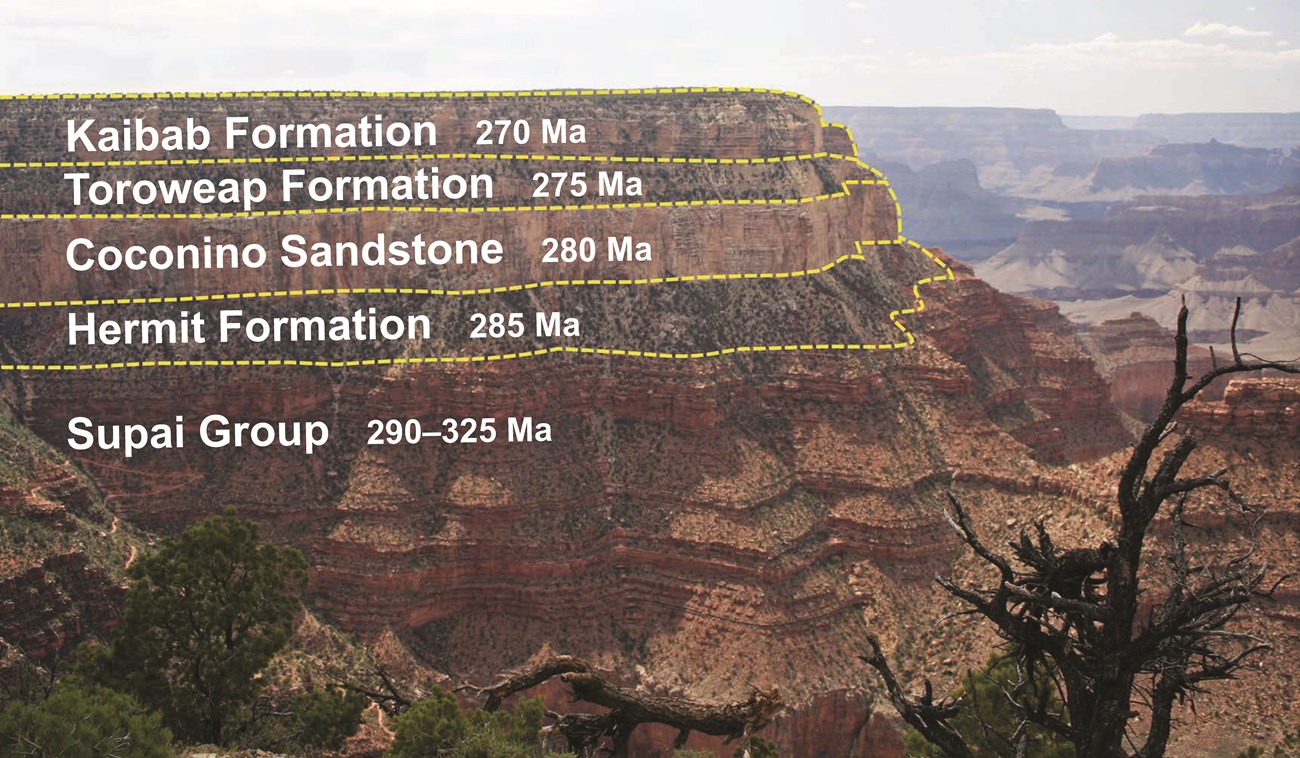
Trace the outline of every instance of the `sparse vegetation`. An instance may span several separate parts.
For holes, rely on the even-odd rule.
[[[175,754],[171,746],[172,734],[162,723],[161,715],[149,711],[129,695],[104,688],[89,686],[73,681],[65,681],[56,686],[48,698],[31,702],[13,701],[0,714],[0,753],[17,758],[42,758],[56,756],[60,758],[102,758],[107,755],[122,758],[168,758]]]
[[[1024,728],[1024,758],[1074,758],[1074,748],[1060,735],[1033,724],[1022,724],[1018,714],[1043,703],[1045,708],[1068,721],[1068,715],[1046,670],[1021,668],[1013,657],[994,655],[982,670],[968,672],[964,677],[962,686],[950,699],[959,704],[957,713],[948,721],[978,758],[991,758],[1013,752],[1018,746],[1019,729]],[[909,729],[904,738],[905,755],[925,758],[942,758],[943,752],[914,729]]]
[[[1256,510],[1235,491],[1224,469],[1190,476],[1183,472],[1198,444],[1194,435],[1173,436],[1178,413],[1221,376],[1266,370],[1300,374],[1300,364],[1260,360],[1238,350],[1236,336],[1241,303],[1238,299],[1231,331],[1232,357],[1194,380],[1188,370],[1187,308],[1180,309],[1175,337],[1174,375],[1161,410],[1136,440],[1116,486],[1117,525],[1111,535],[1099,535],[1090,545],[1060,546],[1042,519],[1023,532],[1007,554],[987,547],[959,499],[950,491],[951,520],[963,542],[997,578],[987,586],[939,578],[939,584],[975,615],[994,625],[1017,670],[1047,676],[1059,697],[1018,698],[1019,677],[1000,689],[1014,711],[1014,721],[1004,728],[1001,742],[974,740],[962,720],[973,714],[958,699],[935,698],[929,681],[920,697],[909,694],[899,682],[875,635],[869,638],[870,652],[862,658],[880,674],[892,704],[908,724],[945,756],[1024,755],[1033,731],[1052,733],[1089,758],[1158,758],[1166,753],[1174,721],[1174,707],[1205,693],[1207,684],[1235,678],[1253,656],[1269,648],[1265,641],[1231,623],[1248,604],[1273,592],[1267,564],[1258,556],[1253,530]],[[1238,516],[1245,527],[1245,547],[1192,546],[1186,512],[1191,497],[1218,493],[1217,505]],[[1159,554],[1151,549],[1158,516],[1168,524],[1169,536]],[[980,718],[977,738],[988,724]]]
[[[444,690],[437,690],[429,697],[416,703],[393,722],[395,738],[387,754],[390,758],[426,758],[431,755],[458,758],[565,758],[562,754],[544,752],[541,736],[546,710],[540,698],[521,699],[513,712],[477,709],[463,710],[454,695]]]
[[[306,560],[295,550],[261,543],[256,525],[228,511],[188,527],[177,540],[165,540],[154,553],[140,557],[128,571],[131,580],[123,620],[108,647],[82,648],[77,667],[92,682],[131,694],[142,703],[161,712],[164,721],[180,739],[223,744],[233,738],[233,726],[245,720],[263,684],[257,675],[287,642],[299,603],[296,593],[305,581]]]
[[[359,728],[362,714],[370,701],[359,693],[345,692],[335,687],[290,695],[283,703],[271,703],[267,708],[255,708],[252,720],[239,740],[240,744],[246,747],[293,755],[339,749],[347,738],[356,734]]]
[[[1236,758],[1300,758],[1300,725],[1287,731],[1282,738],[1271,750],[1259,745],[1251,745],[1237,754]]]

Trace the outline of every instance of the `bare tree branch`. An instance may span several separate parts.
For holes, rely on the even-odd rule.
[[[926,679],[924,695],[918,699],[909,697],[903,690],[884,656],[879,640],[875,635],[868,635],[870,651],[859,658],[880,673],[891,702],[902,718],[929,741],[939,747],[949,758],[963,758],[974,755],[960,734],[946,722],[958,712],[957,703],[947,699],[938,702],[934,700],[930,682]]]
[[[485,710],[496,710],[504,699],[556,678],[570,687],[575,700],[609,708],[607,712],[599,714],[550,714],[554,721],[553,728],[565,736],[571,750],[585,756],[602,741],[608,741],[612,758],[627,758],[631,733],[642,723],[661,723],[677,729],[677,747],[682,746],[691,731],[745,741],[765,726],[785,707],[778,690],[754,688],[747,700],[721,704],[704,704],[684,699],[648,694],[610,682],[579,657],[559,655],[536,659],[519,671],[503,676],[496,684],[484,687],[465,685],[455,688],[486,698]]]
[[[469,691],[480,697],[487,697],[483,709],[495,712],[500,706],[502,701],[514,694],[535,687],[552,678],[566,673],[583,672],[591,672],[591,666],[575,656],[563,656],[548,657],[518,673],[506,676],[496,684],[486,687],[477,687],[467,684],[457,687],[454,691]]]
[[[952,720],[967,703],[934,699],[928,679],[921,697],[909,697],[891,669],[875,636],[869,637],[871,651],[861,658],[878,672],[893,705],[905,721],[949,756],[970,756],[978,745],[1001,755],[1026,753],[1029,723],[1073,742],[1079,758],[1158,758],[1165,753],[1173,725],[1174,708],[1205,692],[1208,683],[1235,678],[1253,657],[1269,649],[1266,640],[1229,628],[1247,603],[1270,596],[1279,583],[1266,584],[1269,566],[1257,557],[1259,512],[1234,490],[1225,469],[1185,476],[1198,439],[1177,429],[1177,414],[1216,380],[1235,374],[1268,370],[1291,374],[1300,373],[1296,362],[1267,361],[1242,353],[1237,342],[1242,303],[1237,299],[1230,330],[1232,363],[1220,363],[1214,355],[1210,370],[1194,380],[1188,370],[1187,307],[1180,308],[1174,339],[1174,371],[1161,408],[1136,440],[1119,475],[1116,495],[1120,518],[1113,535],[1084,546],[1062,546],[1041,519],[1009,544],[1010,553],[998,553],[983,543],[959,498],[950,490],[948,519],[969,549],[998,574],[996,583],[979,587],[936,576],[938,585],[996,627],[1017,663],[1018,680],[1004,686],[1005,706],[1015,715],[1013,734],[993,734],[978,715],[979,734],[963,735],[953,728]],[[1245,522],[1246,548],[1228,556],[1211,546],[1192,547],[1186,509],[1190,497],[1213,494]],[[1162,562],[1144,561],[1152,526],[1164,509],[1172,526]],[[1028,688],[1034,666],[1049,666],[1051,686],[1037,691]],[[1137,736],[1129,727],[1141,708],[1150,720]],[[1056,692],[1069,714],[1052,712],[1047,695]]]

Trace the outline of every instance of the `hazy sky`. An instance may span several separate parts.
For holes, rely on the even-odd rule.
[[[628,2],[589,0],[403,0],[388,3],[359,0],[36,0],[0,0],[0,90],[11,92],[268,88],[477,89],[691,85],[747,85],[794,89],[829,105],[991,105],[1049,107],[1064,113],[1129,115],[1143,112],[1300,110],[1300,0],[757,0],[745,3],[675,0]]]

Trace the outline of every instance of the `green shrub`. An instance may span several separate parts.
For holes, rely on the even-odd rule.
[[[394,739],[386,754],[392,758],[422,758],[439,755],[457,746],[468,735],[470,723],[460,708],[455,696],[443,690],[436,690],[427,698],[416,703],[393,721]]]
[[[472,726],[466,736],[447,754],[452,758],[537,758],[538,751],[535,745],[521,743],[510,739],[507,735],[490,725]]]
[[[293,695],[271,715],[262,716],[249,726],[248,731],[238,742],[244,747],[288,754],[339,749],[347,738],[356,734],[360,725],[362,714],[369,703],[368,699],[360,694],[332,688]]]
[[[962,698],[959,714],[948,722],[963,738],[970,747],[975,758],[989,758],[1016,753],[1011,738],[1019,721],[1007,695],[1019,679],[1013,659],[994,655],[982,671],[969,671],[965,676],[962,688],[955,694]],[[1032,680],[1024,683],[1015,693],[1015,701],[1027,707],[1042,700],[1053,714],[1068,724],[1068,716],[1051,678],[1046,670],[1039,665]],[[1026,730],[1028,737],[1027,758],[1074,758],[1074,748],[1066,739],[1037,725],[1027,724]],[[904,736],[904,753],[909,756],[939,758],[944,754],[912,728]]]
[[[163,726],[160,714],[148,711],[129,695],[108,689],[65,682],[58,685],[48,699],[31,703],[13,702],[0,713],[0,755],[13,756],[76,758],[101,758],[106,755],[121,758],[168,758],[175,755],[171,745],[172,733]]]
[[[386,754],[391,758],[427,758],[431,756],[447,756],[451,758],[573,758],[562,754],[542,753],[539,739],[546,713],[542,698],[531,698],[520,700],[513,711],[462,710],[453,694],[439,690],[426,699],[418,702],[392,722],[395,737]]]
[[[178,540],[165,540],[155,553],[143,556],[131,566],[123,619],[107,649],[90,649],[79,655],[78,671],[91,681],[130,694],[161,713],[165,722],[180,739],[224,744],[232,736],[230,726],[246,720],[263,682],[257,675],[287,642],[299,603],[296,593],[305,583],[306,562],[298,551],[261,543],[256,523],[235,517],[233,509],[187,527]]]

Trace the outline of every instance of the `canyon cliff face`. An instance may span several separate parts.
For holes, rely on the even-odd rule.
[[[0,251],[20,262],[0,288],[3,300],[235,292],[294,287],[496,287],[554,278],[527,248],[541,234],[631,228],[656,242],[655,261],[623,272],[604,264],[574,269],[580,277],[741,275],[731,278],[644,285],[558,287],[463,298],[362,294],[244,301],[267,316],[306,306],[323,312],[372,304],[425,310],[445,325],[462,324],[472,308],[563,308],[593,325],[569,345],[700,353],[741,344],[795,347],[691,359],[562,352],[515,360],[346,366],[226,366],[5,372],[27,448],[63,462],[128,525],[166,535],[229,505],[261,523],[265,537],[302,549],[312,566],[307,602],[314,615],[367,641],[396,640],[415,660],[458,681],[486,682],[545,647],[578,655],[645,689],[709,700],[744,698],[751,685],[778,686],[790,708],[770,732],[797,757],[894,755],[900,728],[859,656],[868,630],[879,634],[908,679],[928,674],[942,690],[988,657],[989,630],[948,618],[956,608],[931,582],[935,573],[964,576],[976,569],[944,518],[945,493],[950,487],[966,501],[991,541],[1011,540],[1019,526],[1042,515],[1087,541],[1111,520],[1113,473],[1129,438],[1109,385],[1054,304],[999,293],[949,256],[899,242],[896,209],[881,185],[862,184],[842,197],[789,205],[696,207],[436,217],[448,234],[510,234],[523,254],[499,271],[340,270],[291,276],[275,271],[223,271],[201,277],[71,276],[60,258],[69,234],[182,240],[215,230],[240,239],[264,239],[297,230],[332,239],[414,231],[419,214],[355,213],[308,218],[135,221],[0,222]],[[678,130],[602,131],[603,146],[626,155],[792,155],[808,150],[852,151],[843,130],[823,125],[811,105],[789,96],[732,94],[703,97],[576,100],[564,112],[614,124],[696,115]],[[206,414],[241,420],[325,421],[335,433],[320,452],[240,448],[141,451],[127,463],[118,452],[68,450],[67,422],[76,415],[107,423],[165,423],[184,415],[188,435]],[[662,197],[814,196],[875,175],[849,161],[819,158],[787,168],[714,167],[655,173]],[[509,419],[526,416],[552,425],[554,442],[370,445],[369,420]],[[275,354],[226,347],[134,353],[132,359],[390,358],[429,355],[472,358],[492,350],[449,328],[437,343]],[[0,316],[6,363],[73,363],[84,359],[61,342],[59,311],[21,309]],[[1213,724],[1262,730],[1272,714],[1262,692],[1245,688]],[[1286,439],[1270,448],[1250,448],[1283,497],[1295,492]],[[69,588],[67,605],[102,627],[112,622],[93,584]],[[1283,391],[1230,393],[1242,425],[1257,423]],[[21,136],[49,114],[34,105],[0,131]],[[1292,598],[1267,622],[1275,632],[1295,628]],[[160,314],[167,303],[112,306],[103,313]],[[1212,455],[1242,461],[1230,434]],[[829,268],[859,240],[882,241]],[[637,755],[667,755],[666,738]],[[817,349],[834,343],[879,346],[874,349]],[[554,343],[531,340],[510,349],[541,349]],[[759,280],[773,271],[817,273]],[[6,502],[27,503],[30,483]],[[714,110],[744,123],[707,118]],[[1269,549],[1286,549],[1280,530]]]
[[[1147,156],[1102,159],[1093,172],[1091,189],[1094,194],[1128,190],[1135,194],[1163,191],[1191,194],[1263,194],[1300,182],[1300,152],[1240,147],[1215,141],[1205,143],[1160,145],[1153,148]]]
[[[1054,111],[1043,109],[999,108],[962,108],[828,107],[827,116],[850,126],[861,148],[919,169],[937,161],[970,160],[976,164],[982,184],[999,193],[1037,185],[1059,165],[1091,165],[1103,157],[1140,154],[1165,140],[1148,132],[1125,129],[1069,129]]]
[[[975,164],[967,159],[940,161],[913,172],[907,164],[887,160],[865,152],[862,160],[885,173],[905,210],[910,235],[938,247],[965,261],[983,260],[1014,242],[1024,222],[1018,215],[1024,203],[994,194],[981,186]]]
[[[1174,334],[1151,318],[1140,313],[1134,313],[1124,318],[1104,321],[1081,332],[1078,337],[1081,347],[1094,361],[1098,370],[1110,383],[1110,398],[1114,405],[1137,421],[1147,423],[1153,419],[1163,403],[1173,376],[1171,349]],[[1188,369],[1198,376],[1212,368],[1211,352],[1202,346],[1193,345],[1189,347]],[[1206,399],[1220,399],[1227,379],[1206,389]]]
[[[1294,571],[1300,532],[1300,380],[1293,376],[1235,378],[1225,386],[1221,400],[1202,400],[1188,406],[1180,422],[1181,434],[1192,434],[1200,443],[1195,459],[1204,472],[1228,466],[1234,485],[1253,509],[1243,514],[1227,503],[1204,509],[1195,517],[1203,533],[1199,538],[1227,549],[1246,550],[1253,533],[1258,535],[1258,556],[1269,569],[1272,582]],[[1259,660],[1257,670],[1217,689],[1197,703],[1197,715],[1170,746],[1172,753],[1194,755],[1223,754],[1244,743],[1274,744],[1283,729],[1294,729],[1295,714],[1286,704],[1300,695],[1300,677],[1295,663],[1300,653],[1300,613],[1296,612],[1300,594],[1288,579],[1281,582],[1272,596],[1251,609],[1238,626],[1266,639],[1274,647]]]
[[[705,156],[742,158],[810,153],[824,149],[821,113],[810,99],[771,90],[743,94],[694,90],[673,95],[651,90],[630,90],[623,94],[591,95],[540,93],[517,97],[456,97],[451,93],[435,93],[428,97],[376,97],[342,94],[189,98],[183,97],[70,103],[43,99],[6,101],[0,147],[6,161],[68,161],[67,131],[61,119],[96,118],[97,126],[122,124],[122,118],[140,119],[148,125],[184,124],[187,117],[211,128],[212,144],[202,157],[230,157],[250,150],[227,150],[226,116],[248,117],[248,130],[259,124],[344,123],[379,114],[389,123],[433,121],[438,127],[437,144],[422,152],[506,152],[616,156]],[[586,143],[545,144],[542,130],[536,125],[523,142],[510,141],[510,150],[483,148],[477,122],[502,118],[559,119],[580,120],[587,130]],[[363,154],[409,153],[410,149],[370,148],[288,149],[276,155]],[[183,159],[197,157],[194,151],[131,152],[130,158]],[[103,154],[88,154],[80,144],[78,158],[103,159]]]
[[[1163,324],[1171,324],[1184,296],[1192,310],[1191,333],[1196,341],[1225,349],[1235,296],[1245,299],[1241,322],[1241,343],[1262,354],[1291,355],[1300,345],[1294,257],[1300,230],[1300,192],[1293,187],[1265,195],[1145,196],[1113,205],[1102,218],[1027,222],[1015,243],[978,265],[980,275],[1002,290],[1056,299],[1072,320],[1092,324],[1141,311]]]
[[[1290,149],[1300,142],[1300,113],[1200,113],[1178,114],[1143,114],[1133,123],[1133,128],[1157,134],[1172,142],[1184,143],[1205,142],[1215,140],[1244,146],[1277,149]]]
[[[117,621],[121,612],[123,570],[142,542],[111,513],[93,482],[77,466],[31,433],[13,414],[15,400],[8,385],[0,388],[4,405],[0,410],[0,675],[25,661],[48,663],[68,654],[76,644],[92,636],[105,634]]]

